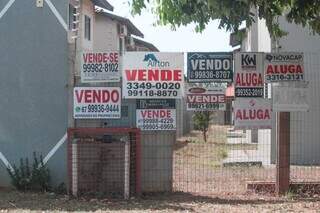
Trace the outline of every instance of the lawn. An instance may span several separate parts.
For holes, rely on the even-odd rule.
[[[236,196],[226,196],[212,197],[196,196],[185,193],[161,194],[156,194],[143,197],[139,199],[132,199],[128,201],[121,200],[97,199],[72,199],[67,196],[47,193],[43,194],[29,193],[22,193],[14,191],[0,191],[0,212],[83,212],[87,211],[94,212],[275,212],[319,212],[320,206],[320,199],[315,197],[306,199],[302,198],[297,198],[287,197],[277,198],[265,196],[250,195]]]

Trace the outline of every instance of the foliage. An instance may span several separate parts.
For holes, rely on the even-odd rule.
[[[210,118],[210,113],[209,111],[205,111],[203,112],[197,112],[193,115],[193,119],[196,131],[197,130],[198,130],[202,131],[203,137],[203,139],[206,143],[207,141],[207,134],[209,126]]]
[[[280,37],[286,34],[280,27],[277,21],[278,16],[285,15],[288,21],[292,23],[300,24],[304,26],[308,25],[312,29],[314,33],[320,33],[320,0],[152,0],[133,0],[132,5],[133,14],[141,14],[142,9],[147,8],[148,5],[151,5],[152,9],[156,12],[158,20],[158,24],[170,25],[174,28],[191,23],[196,23],[196,30],[200,32],[204,30],[207,24],[212,20],[219,20],[219,28],[223,28],[232,32],[238,32],[239,28],[244,21],[249,28],[254,21],[255,14],[252,12],[252,8],[258,8],[258,16],[265,19],[267,26],[272,37]]]
[[[32,191],[42,191],[42,192],[51,190],[50,189],[50,178],[49,169],[44,165],[42,155],[40,155],[40,160],[37,156],[35,152],[34,151],[33,158],[33,163],[31,169],[30,167],[28,158],[22,159],[21,157],[19,168],[15,165],[13,165],[13,170],[7,169],[8,172],[11,179],[11,182],[14,187],[18,190],[25,191],[31,190]]]

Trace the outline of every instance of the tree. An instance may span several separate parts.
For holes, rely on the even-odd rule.
[[[223,28],[232,32],[238,32],[240,25],[245,21],[247,27],[250,27],[254,21],[254,14],[251,9],[254,8],[258,8],[258,14],[259,18],[264,18],[270,33],[273,38],[280,37],[286,34],[283,30],[281,30],[277,21],[277,17],[284,15],[290,23],[300,24],[303,26],[309,25],[313,32],[320,34],[320,0],[152,0],[132,0],[132,8],[133,14],[141,14],[142,9],[150,5],[156,13],[158,18],[158,24],[166,25],[170,25],[174,28],[191,23],[196,23],[196,30],[200,32],[204,30],[207,24],[212,20],[219,20],[219,28]]]
[[[193,115],[193,119],[195,127],[196,130],[200,130],[202,133],[204,142],[207,142],[207,134],[209,127],[210,118],[211,113],[209,111],[205,111],[203,112],[197,112]]]

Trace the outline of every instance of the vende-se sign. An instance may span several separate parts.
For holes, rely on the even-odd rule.
[[[235,86],[235,97],[264,97],[264,84],[265,84],[264,80],[263,53],[245,52],[240,52],[235,54],[235,80],[234,78]]]
[[[171,53],[149,52],[126,52],[124,56],[123,63],[122,81],[123,83],[123,97],[133,99],[141,99],[139,98],[147,99],[162,98],[166,99],[171,98],[179,98],[182,96],[183,80],[183,68],[184,60],[183,53]]]
[[[81,82],[87,83],[96,82],[119,82],[120,80],[119,65],[119,56],[118,52],[83,52],[81,56]]]
[[[281,53],[266,53],[265,56],[265,62],[264,60],[265,68],[265,74],[266,82],[270,82],[293,81],[304,81],[304,68],[303,63],[304,58],[303,53],[288,52],[285,52]]]
[[[203,52],[189,52],[187,55],[187,77],[189,82],[213,82],[211,81],[220,82],[232,82],[233,78],[233,74],[232,53],[224,52],[217,53]]]
[[[190,87],[192,88],[188,88],[186,98],[187,106],[187,110],[190,111],[205,111],[220,110],[224,110],[226,109],[225,100],[225,89],[221,88],[210,88],[194,87]]]
[[[176,130],[176,117],[175,100],[171,99],[143,99],[141,100],[137,100],[136,119],[136,126],[142,130],[146,131],[153,130]]]
[[[272,127],[271,123],[272,119],[272,117],[271,102],[268,100],[259,98],[255,98],[249,99],[250,98],[243,99],[239,99],[239,98],[235,100],[234,112],[235,128],[238,129],[271,129]]]
[[[118,87],[74,87],[74,118],[77,119],[116,119],[120,118],[121,114],[121,89]]]

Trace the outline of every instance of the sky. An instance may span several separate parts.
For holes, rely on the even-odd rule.
[[[144,40],[153,44],[161,51],[166,52],[193,52],[197,51],[202,52],[209,52],[230,51],[233,49],[229,45],[229,37],[230,33],[222,29],[218,29],[218,21],[212,21],[202,33],[195,33],[195,25],[193,24],[187,26],[183,26],[174,31],[171,30],[170,26],[154,26],[156,18],[151,12],[144,10],[141,16],[136,15],[133,17],[130,12],[130,8],[128,4],[128,0],[108,0],[108,2],[114,6],[114,14],[116,14],[130,19],[133,24],[139,28],[144,35]]]

